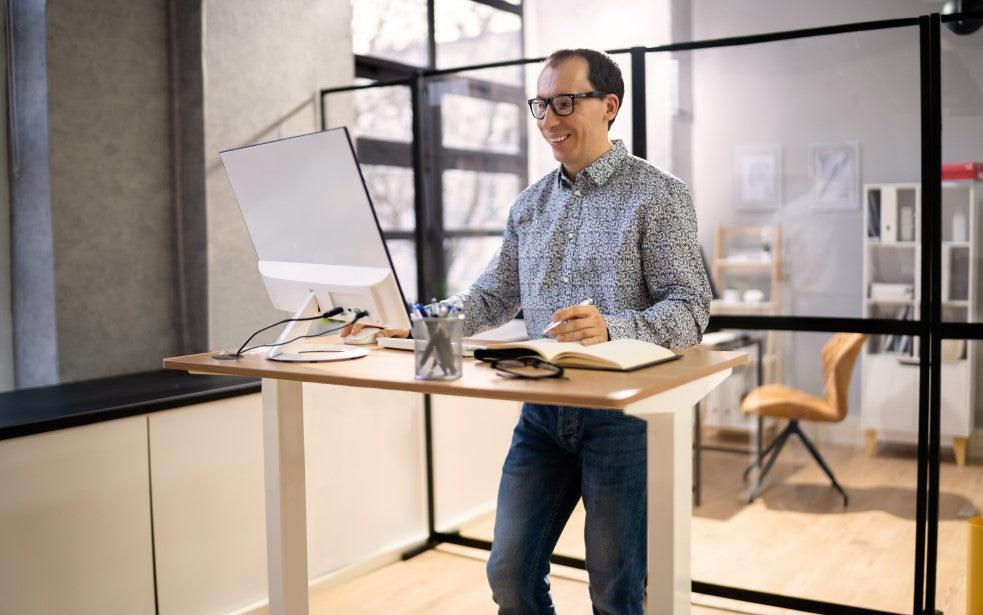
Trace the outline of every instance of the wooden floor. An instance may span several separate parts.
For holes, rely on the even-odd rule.
[[[741,496],[744,487],[740,477],[745,457],[712,451],[704,454],[703,504],[693,511],[693,579],[705,582],[895,612],[911,612],[914,558],[916,462],[913,447],[886,447],[874,458],[865,457],[860,449],[823,445],[821,450],[851,498],[848,509],[798,442],[791,442],[783,452],[758,500],[748,506]],[[471,550],[448,547],[376,571],[312,597],[311,613],[495,613],[484,575],[484,565]],[[965,612],[966,519],[983,511],[983,465],[956,466],[944,452],[941,480],[937,605],[946,615]],[[591,613],[585,574],[580,570],[555,569],[552,582],[554,599],[561,614]],[[777,613],[781,610],[694,595],[694,613]],[[562,535],[556,552],[583,558],[583,509],[578,507]],[[489,515],[462,529],[463,535],[491,539],[494,516]]]
[[[486,552],[446,545],[427,552],[409,561],[395,563],[312,596],[310,602],[310,615],[428,615],[495,614],[496,609],[485,579]],[[586,572],[554,566],[551,576],[551,592],[557,612],[564,615],[591,615]],[[695,595],[691,615],[724,615],[735,613],[775,615],[789,611],[765,607],[750,607],[731,601]]]

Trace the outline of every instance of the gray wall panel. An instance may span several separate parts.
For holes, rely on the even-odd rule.
[[[187,354],[206,351],[208,347],[207,328],[207,243],[206,222],[203,99],[202,32],[202,0],[170,0],[171,60],[172,137],[174,158],[175,255],[179,282],[176,286],[182,335],[181,353]]]
[[[0,34],[0,83],[4,93],[0,98],[0,116],[4,121],[0,122],[0,169],[4,170],[0,175],[0,392],[14,388],[13,351],[13,328],[11,304],[10,263],[11,246],[10,237],[10,211],[8,162],[7,81],[8,44],[6,32],[7,15],[7,3],[0,3],[0,23],[4,26]]]
[[[41,386],[58,382],[54,265],[51,225],[52,216],[50,190],[49,127],[47,108],[48,90],[46,76],[46,30],[44,1],[25,2],[10,3],[12,22],[11,55],[14,67],[9,77],[15,84],[11,103],[13,156],[10,176],[11,214],[11,275],[15,382],[17,387]]]
[[[167,3],[128,2],[124,0],[99,0],[83,3],[60,0],[48,2],[49,98],[53,225],[58,311],[59,361],[62,381],[159,368],[161,357],[175,354],[179,347],[176,313],[172,206]]]

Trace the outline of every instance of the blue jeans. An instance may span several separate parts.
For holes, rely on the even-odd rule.
[[[493,544],[486,571],[500,615],[552,615],[556,613],[549,592],[549,560],[561,532],[579,499],[583,496],[586,513],[585,542],[590,595],[595,615],[642,615],[646,580],[646,422],[615,411],[528,404],[524,404],[504,466],[499,490]]]

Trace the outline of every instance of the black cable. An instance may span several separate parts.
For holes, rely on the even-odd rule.
[[[334,307],[327,311],[316,316],[309,316],[305,318],[286,318],[256,331],[246,339],[235,353],[238,356],[242,356],[243,348],[247,350],[253,350],[245,347],[255,337],[261,333],[280,325],[284,325],[290,322],[305,322],[311,320],[318,320],[338,315],[346,310],[342,307]],[[261,348],[261,346],[256,346],[256,348]]]
[[[315,316],[299,318],[290,318],[282,320],[262,328],[252,333],[239,348],[235,353],[220,353],[212,356],[213,359],[238,359],[243,357],[243,353],[258,348],[285,345],[301,339],[320,336],[336,331],[356,322],[369,314],[363,310],[357,311],[354,319],[344,325],[315,334],[304,335],[279,343],[259,345],[248,348],[244,348],[256,335],[277,326],[293,322],[301,322],[317,320],[334,316],[344,311],[344,307],[336,307]]]
[[[342,325],[319,333],[302,335],[283,342],[268,344],[263,344],[254,346],[240,350],[240,353],[250,351],[259,348],[266,348],[286,345],[301,339],[312,338],[322,336],[339,330],[356,322],[368,314],[364,311],[359,311],[352,320]],[[310,318],[297,320],[312,320]]]
[[[252,333],[233,355],[241,356],[245,347],[256,335],[269,329],[287,323],[317,320],[336,315],[344,311],[344,308],[336,307],[321,314],[312,317],[296,318],[291,318],[285,319],[262,328]]]

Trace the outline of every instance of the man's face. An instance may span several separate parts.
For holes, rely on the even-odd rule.
[[[561,163],[570,175],[575,175],[606,151],[610,144],[608,137],[608,122],[617,113],[617,96],[609,95],[603,99],[579,98],[574,100],[574,111],[571,115],[559,116],[549,106],[543,119],[537,121],[540,132],[550,145],[555,159]],[[574,57],[544,68],[538,78],[536,96],[546,98],[559,94],[574,94],[593,91],[594,88],[588,79],[588,63],[584,58]]]

